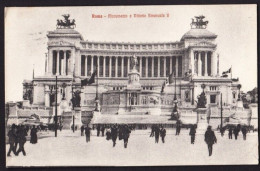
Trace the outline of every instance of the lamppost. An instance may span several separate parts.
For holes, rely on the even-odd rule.
[[[173,111],[171,116],[171,120],[176,119],[177,116],[177,120],[179,120],[178,107],[177,106],[178,102],[176,92],[176,72],[175,74],[175,88],[174,97],[173,101],[174,105]]]

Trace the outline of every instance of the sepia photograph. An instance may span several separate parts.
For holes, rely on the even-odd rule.
[[[258,98],[257,75],[257,5],[251,4],[236,5],[164,5],[136,6],[18,7],[6,7],[4,11],[5,45],[5,125],[6,167],[96,166],[177,166],[200,165],[259,165],[258,140]]]

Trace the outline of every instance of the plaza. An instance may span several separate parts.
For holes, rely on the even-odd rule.
[[[37,144],[31,144],[27,141],[25,148],[27,155],[12,156],[7,158],[7,166],[145,166],[168,165],[217,165],[230,164],[234,165],[245,164],[258,164],[258,138],[257,133],[252,132],[247,134],[247,140],[244,142],[241,132],[236,141],[234,138],[230,141],[226,132],[223,138],[216,130],[217,142],[213,147],[213,155],[209,157],[206,143],[204,141],[204,134],[196,134],[195,144],[190,144],[189,130],[183,129],[182,128],[180,136],[175,136],[175,130],[171,129],[167,129],[166,142],[163,144],[160,138],[158,145],[155,142],[154,137],[150,137],[150,130],[138,130],[132,131],[129,139],[128,148],[124,149],[122,140],[117,139],[117,143],[115,147],[112,147],[112,140],[107,141],[105,137],[96,137],[96,130],[91,131],[90,143],[86,143],[86,136],[80,136],[80,130],[74,132],[68,130],[64,130],[58,133],[58,137],[55,138],[53,132],[49,132],[45,138],[40,138]],[[6,144],[6,148],[10,147]]]

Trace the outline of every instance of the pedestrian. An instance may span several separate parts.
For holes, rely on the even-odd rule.
[[[229,139],[233,139],[232,138],[233,131],[231,127],[229,127],[229,131],[228,135]]]
[[[24,126],[25,125],[21,125],[20,129],[17,131],[18,141],[19,146],[18,150],[16,154],[18,156],[21,151],[25,157],[26,155],[26,153],[24,149],[24,145],[26,142],[27,131],[26,130]]]
[[[86,141],[87,143],[90,142],[91,128],[87,125],[85,128]]]
[[[101,135],[100,134],[100,125],[98,123],[97,128],[97,136]]]
[[[239,133],[239,130],[237,126],[235,129],[234,127],[234,132],[233,130],[234,133],[235,139],[236,141]]]
[[[179,119],[176,123],[176,135],[179,135],[180,134],[181,126],[180,120]]]
[[[20,129],[20,125],[17,125],[15,128],[15,135],[16,133],[15,140],[15,148],[14,146],[15,150],[16,152],[17,150],[18,142],[18,138],[17,134],[19,129]]]
[[[116,125],[113,125],[111,128],[111,137],[113,142],[113,146],[114,148],[116,144],[116,140],[118,135],[118,129]]]
[[[30,143],[35,144],[37,143],[37,127],[36,129],[34,124],[32,129],[31,130],[30,136],[31,135]]]
[[[63,127],[62,123],[59,127],[61,133]]]
[[[194,144],[195,140],[196,133],[196,129],[195,125],[192,125],[190,129],[190,133],[189,134],[191,137],[191,144]]]
[[[12,123],[11,130],[10,129],[8,133],[10,148],[9,146],[9,150],[7,156],[12,156],[10,155],[13,150],[13,152],[16,156],[16,152],[15,143],[17,135],[16,134],[16,126],[17,125],[13,124]]]
[[[123,132],[122,130],[123,134],[124,146],[124,148],[127,148],[128,141],[131,131],[129,127],[127,126],[129,125],[125,125],[123,128]]]
[[[122,140],[123,138],[123,127],[124,126],[120,125],[118,127],[118,136],[119,140]]]
[[[224,127],[221,127],[220,130],[221,135],[223,138],[225,130]]]
[[[158,125],[156,125],[154,129],[156,130],[154,130],[155,134],[155,143],[158,143],[159,141],[160,130]]]
[[[165,141],[166,131],[164,127],[162,125],[161,128],[160,133],[162,140],[163,144]]]
[[[150,137],[153,137],[154,135],[155,129],[155,125],[152,125],[151,128],[151,132]]]
[[[101,128],[102,137],[104,137],[105,127],[103,124]]]
[[[213,144],[216,143],[217,143],[217,141],[214,131],[211,130],[211,126],[208,126],[207,131],[205,133],[205,141],[208,146],[209,156],[211,156],[213,151]]]
[[[81,127],[81,136],[84,136],[84,129],[85,129],[83,124]]]
[[[109,127],[106,132],[106,140],[110,140],[111,138],[111,131]]]
[[[243,140],[246,140],[247,129],[244,125],[241,130],[241,131],[243,135]]]

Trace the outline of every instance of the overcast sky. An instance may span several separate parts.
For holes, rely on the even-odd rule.
[[[182,6],[128,6],[106,7],[42,7],[6,8],[5,13],[5,94],[6,101],[13,101],[22,100],[22,83],[24,79],[32,79],[33,63],[35,66],[35,76],[40,76],[44,75],[45,55],[47,51],[47,31],[52,31],[56,29],[56,20],[64,18],[60,15],[69,13],[71,19],[75,19],[77,25],[76,30],[80,32],[85,40],[95,41],[140,42],[156,42],[179,41],[184,34],[190,29],[191,18],[197,15],[204,15],[209,22],[207,29],[212,32],[218,35],[217,40],[217,51],[220,55],[220,72],[228,69],[232,66],[234,78],[239,77],[242,86],[241,90],[246,91],[250,90],[257,86],[257,38],[256,5],[220,5],[216,6],[212,5],[208,6]],[[106,15],[111,14],[169,14],[169,18],[144,18],[110,19],[106,18],[98,19],[92,19],[92,14]]]

